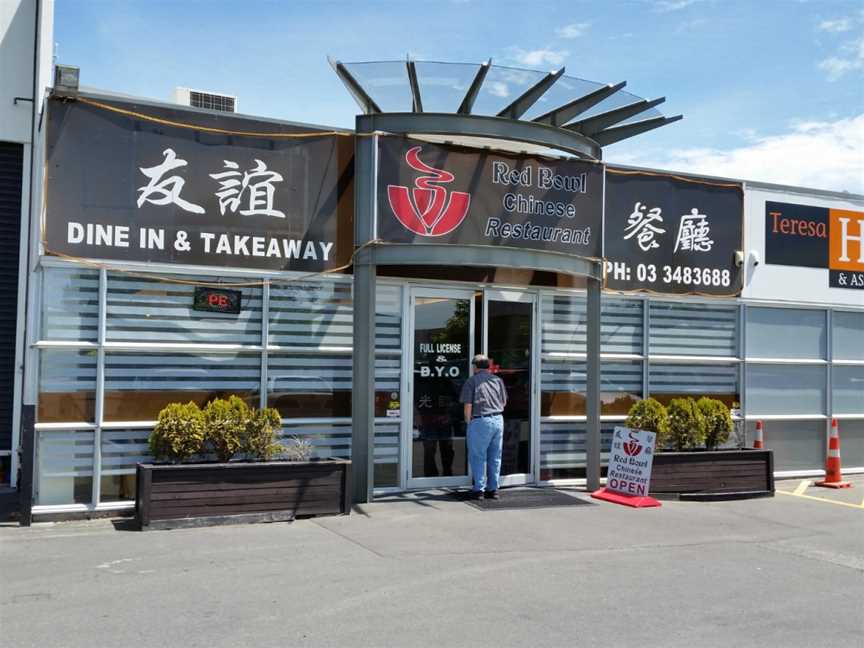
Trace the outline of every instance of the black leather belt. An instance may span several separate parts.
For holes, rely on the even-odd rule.
[[[474,419],[490,417],[494,416],[498,416],[502,414],[501,412],[495,412],[497,413],[493,413],[475,416],[472,417],[472,421]]]

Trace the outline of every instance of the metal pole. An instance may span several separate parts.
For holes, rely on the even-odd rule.
[[[365,503],[372,501],[374,482],[374,429],[375,369],[375,326],[376,270],[372,250],[368,248],[356,251],[353,263],[353,309],[352,428],[352,495],[354,503]],[[375,238],[375,218],[376,138],[367,135],[359,130],[355,143],[355,249],[362,246]]]
[[[586,478],[587,488],[592,491],[600,487],[601,466],[600,451],[601,428],[600,421],[600,341],[601,311],[601,279],[588,278],[587,285],[587,386],[586,413],[587,420],[586,437]]]

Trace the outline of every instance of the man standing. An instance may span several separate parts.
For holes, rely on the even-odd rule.
[[[503,380],[489,371],[490,363],[488,356],[478,354],[473,359],[474,374],[464,384],[461,391],[460,400],[464,406],[464,415],[467,426],[467,440],[469,460],[474,482],[471,498],[478,499],[484,495],[490,499],[499,499],[498,493],[501,462],[503,427],[503,411],[507,401],[507,392]]]

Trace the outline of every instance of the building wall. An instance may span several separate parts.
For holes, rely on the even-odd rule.
[[[0,101],[0,141],[27,143],[31,140],[31,121],[35,103],[27,101],[14,102],[16,96],[33,100],[34,62],[34,47],[39,46],[36,67],[38,74],[35,107],[37,115],[41,108],[45,88],[51,85],[53,38],[53,0],[4,0],[0,5]],[[39,40],[36,42],[37,6],[39,10]]]
[[[2,331],[0,346],[0,473],[0,483],[15,483],[17,474],[17,457],[13,451],[17,447],[23,375],[24,338],[17,333],[23,330],[26,299],[27,258],[35,264],[36,254],[28,256],[28,244],[35,240],[28,237],[32,222],[30,218],[31,196],[31,168],[40,169],[31,160],[40,157],[33,148],[33,128],[41,112],[46,90],[51,85],[53,62],[53,0],[6,0],[0,4],[0,142],[3,153],[0,174],[1,224],[4,244],[0,272],[0,302],[3,306]]]
[[[192,310],[192,284],[212,277],[157,268],[159,277],[144,278],[137,269],[102,271],[48,259],[37,277],[41,288],[37,425],[37,506],[130,506],[134,493],[135,463],[150,460],[146,440],[161,406],[171,401],[203,403],[213,396],[237,393],[254,405],[277,406],[283,418],[282,439],[298,436],[311,442],[318,457],[350,457],[351,421],[352,306],[349,277],[311,278],[237,275],[223,279],[242,283],[244,311],[238,316]],[[602,451],[606,460],[612,427],[623,420],[631,403],[649,395],[667,403],[672,397],[706,395],[723,400],[737,411],[732,445],[752,442],[756,419],[765,421],[767,446],[775,450],[777,471],[818,472],[824,464],[826,431],[831,415],[840,419],[845,469],[864,469],[864,345],[848,344],[864,331],[864,309],[819,307],[815,304],[779,307],[729,300],[606,295],[602,305]],[[540,480],[567,480],[585,476],[585,419],[586,303],[580,291],[530,288],[538,294],[541,403],[537,425]],[[375,431],[375,484],[380,488],[400,487],[407,435],[402,418],[388,418],[383,403],[402,388],[404,336],[410,338],[405,311],[410,283],[389,279],[380,283],[377,298],[376,391],[380,392]]]

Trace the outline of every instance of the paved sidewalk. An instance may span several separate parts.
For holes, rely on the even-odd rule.
[[[633,510],[609,504],[531,510],[485,511],[433,494],[396,497],[361,508],[351,516],[275,524],[140,533],[119,530],[109,521],[38,525],[28,529],[0,525],[0,644],[11,646],[204,646],[495,646],[785,647],[864,646],[864,510],[791,496],[738,502],[706,503],[664,502],[660,509]],[[857,479],[856,489],[864,498],[864,480]],[[793,491],[797,481],[780,486]]]

